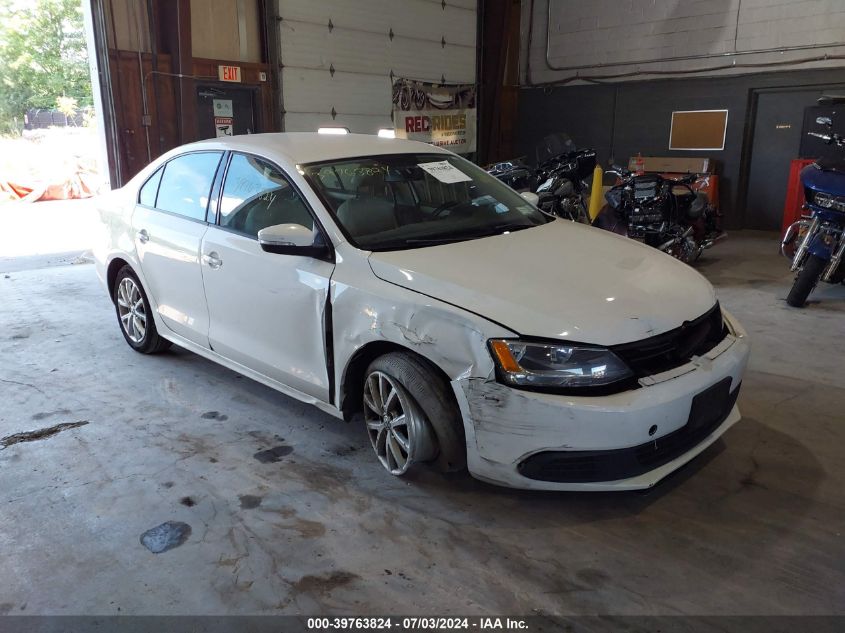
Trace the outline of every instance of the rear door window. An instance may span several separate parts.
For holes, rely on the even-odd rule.
[[[196,220],[204,221],[214,178],[223,152],[195,152],[174,158],[165,165],[158,192],[155,208]]]

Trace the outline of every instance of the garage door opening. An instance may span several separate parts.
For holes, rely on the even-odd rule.
[[[95,103],[88,58],[89,48],[84,8],[80,0],[42,0],[35,2],[8,0],[0,6],[0,164],[0,259],[49,256],[50,260],[74,260],[87,248],[93,224],[90,198],[106,185],[99,137],[100,119]],[[7,261],[4,270],[12,268]]]

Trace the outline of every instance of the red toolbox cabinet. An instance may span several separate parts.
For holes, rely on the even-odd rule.
[[[792,159],[791,164],[787,190],[783,215],[782,234],[794,222],[799,220],[802,214],[804,201],[804,192],[800,180],[800,173],[803,168],[815,162],[815,159]]]

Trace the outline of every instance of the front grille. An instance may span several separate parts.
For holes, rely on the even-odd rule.
[[[718,301],[715,306],[705,314],[675,329],[660,335],[639,341],[612,347],[612,351],[630,367],[637,377],[642,377],[652,375],[673,369],[689,362],[692,357],[705,354],[711,350],[727,336],[727,331]]]
[[[602,481],[613,481],[637,476],[661,466],[684,454],[700,443],[719,427],[729,415],[737,399],[740,386],[730,393],[731,377],[725,379],[694,397],[687,423],[678,430],[641,445],[624,449],[597,451],[548,451],[532,455],[518,465],[518,471],[525,477],[536,480],[563,483],[584,483]]]

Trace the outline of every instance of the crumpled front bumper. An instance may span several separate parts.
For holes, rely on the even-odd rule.
[[[726,315],[732,333],[707,354],[671,371],[641,379],[641,388],[602,397],[576,397],[517,390],[485,378],[462,378],[452,383],[462,414],[467,438],[468,468],[473,477],[496,484],[517,488],[551,490],[629,490],[649,488],[699,454],[741,418],[737,407],[733,403],[712,429],[666,461],[662,460],[654,467],[624,478],[604,481],[549,481],[525,476],[524,462],[533,455],[550,452],[566,455],[627,455],[628,451],[655,442],[668,442],[685,431],[695,396],[724,381],[730,383],[729,391],[735,396],[745,370],[750,350],[745,332],[730,316]]]

